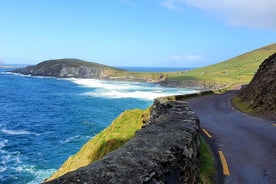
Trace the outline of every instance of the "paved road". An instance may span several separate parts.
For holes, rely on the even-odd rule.
[[[230,176],[225,176],[224,181],[225,184],[276,184],[276,127],[272,125],[276,122],[267,121],[260,119],[235,111],[229,103],[229,100],[237,91],[232,91],[221,95],[213,95],[195,98],[186,101],[199,117],[201,122],[201,127],[206,129],[211,133],[218,149],[223,151],[229,167],[230,172]]]

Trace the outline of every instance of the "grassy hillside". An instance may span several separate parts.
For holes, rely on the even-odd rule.
[[[89,164],[104,157],[107,153],[118,148],[134,136],[135,132],[141,128],[144,120],[145,122],[149,116],[150,111],[149,109],[145,110],[136,109],[134,110],[129,110],[124,112],[112,122],[112,124],[102,131],[89,141],[81,148],[79,152],[72,156],[61,166],[59,170],[50,177],[49,180],[56,178],[63,175],[68,172],[72,171]]]
[[[212,81],[229,84],[236,83],[247,83],[250,81],[257,70],[259,65],[267,58],[271,55],[276,52],[276,44],[272,44],[252,51],[239,56],[233,58],[220,63],[201,68],[186,72],[176,72],[168,73],[168,80],[175,81],[191,80],[202,81]]]

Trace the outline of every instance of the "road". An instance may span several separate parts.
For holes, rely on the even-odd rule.
[[[187,100],[188,105],[192,108],[200,119],[201,127],[207,130],[212,136],[212,138],[215,143],[218,150],[222,150],[226,158],[230,172],[230,175],[224,177],[224,184],[276,184],[276,129],[275,122],[264,120],[241,113],[232,108],[228,100],[237,92],[233,90],[221,95],[213,95],[200,97]]]

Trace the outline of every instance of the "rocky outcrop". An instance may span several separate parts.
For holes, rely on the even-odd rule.
[[[47,182],[52,184],[73,183],[139,183],[198,183],[199,167],[199,120],[184,101],[172,101],[160,98],[155,100],[152,108],[149,122],[128,142],[119,149],[110,153],[101,160],[93,163],[87,166],[66,174],[54,180]]]
[[[242,89],[239,95],[240,99],[244,102],[246,102],[249,106],[257,111],[262,111],[267,113],[272,114],[276,117],[276,53],[267,58],[267,59],[260,65],[258,70],[251,82],[250,81],[249,85]]]

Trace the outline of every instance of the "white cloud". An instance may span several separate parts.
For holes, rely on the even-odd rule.
[[[200,55],[192,54],[188,54],[184,56],[183,56],[179,54],[174,54],[170,56],[169,59],[170,61],[183,62],[191,62],[198,61],[202,60],[202,57]]]
[[[178,54],[174,54],[170,56],[169,59],[169,60],[176,61],[185,61],[185,57],[182,56]]]
[[[226,21],[228,24],[236,26],[244,26],[265,29],[271,29],[276,30],[276,13],[275,9],[276,5],[276,0],[253,0],[255,1],[249,0],[165,0],[160,4],[163,6],[170,9],[178,10],[181,5],[191,6],[197,8],[204,10],[213,14]]]
[[[180,6],[181,4],[179,3],[185,3],[185,1],[181,0],[166,0],[162,2],[161,1],[161,5],[169,9],[176,10],[180,10]]]
[[[202,60],[202,57],[199,55],[193,54],[189,54],[191,55],[186,55],[185,58],[189,61],[198,61]]]

